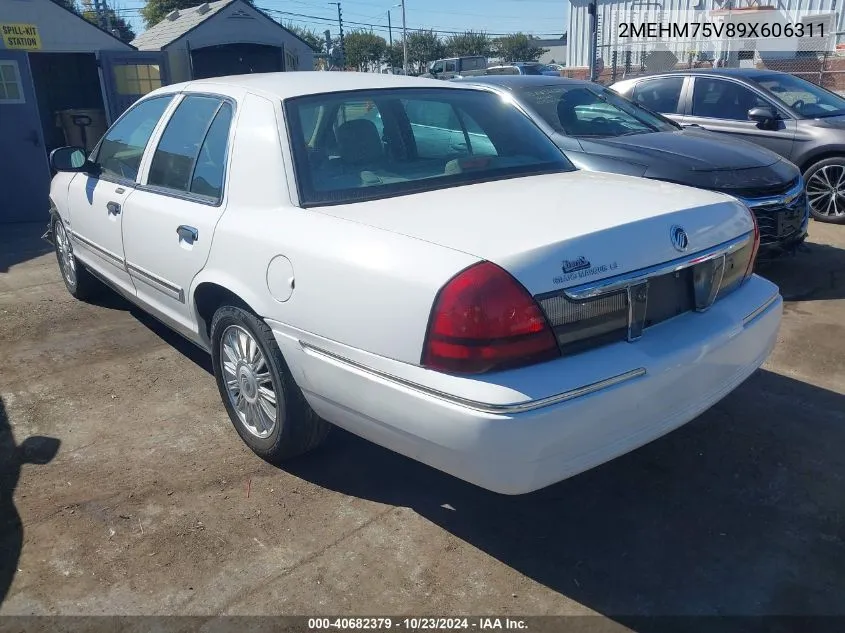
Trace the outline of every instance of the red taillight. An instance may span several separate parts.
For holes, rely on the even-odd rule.
[[[751,256],[749,260],[748,266],[745,272],[744,279],[746,279],[752,275],[758,252],[760,243],[760,231],[758,222],[754,212],[749,209],[750,214],[753,222],[754,229],[753,244]]]
[[[525,288],[503,269],[489,262],[482,262],[466,269],[451,279],[440,291],[433,306],[421,364],[429,368],[458,373],[478,373],[541,362],[560,356],[555,337],[540,308]]]

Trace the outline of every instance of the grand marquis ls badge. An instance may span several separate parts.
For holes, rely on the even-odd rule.
[[[670,239],[674,248],[680,252],[685,252],[689,245],[689,239],[685,230],[680,225],[673,225],[670,230]]]

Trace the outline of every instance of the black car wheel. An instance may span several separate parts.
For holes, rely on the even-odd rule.
[[[820,161],[812,166],[805,172],[804,177],[811,214],[817,221],[841,224],[845,223],[845,157],[835,157]]]

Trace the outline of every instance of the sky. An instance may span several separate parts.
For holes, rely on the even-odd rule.
[[[567,28],[569,0],[465,0],[458,2],[451,0],[406,0],[406,29],[431,29],[445,32],[484,31],[492,35],[521,31],[545,38],[560,37]],[[394,38],[401,39],[402,21],[399,0],[341,0],[345,34],[354,29],[371,29],[388,40],[388,11],[390,11]],[[256,0],[255,4],[283,23],[292,22],[312,29],[320,33],[329,28],[335,36],[337,29],[337,7],[322,0]],[[144,0],[108,0],[108,4],[131,23],[136,33],[142,32],[145,27],[138,11],[145,4]]]

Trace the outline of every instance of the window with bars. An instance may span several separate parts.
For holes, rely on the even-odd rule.
[[[285,51],[285,71],[294,71],[298,69],[298,57],[289,51]]]
[[[25,101],[17,62],[13,61],[0,61],[0,103],[22,103]]]
[[[114,72],[118,95],[137,95],[142,96],[162,86],[159,66],[156,64],[133,64],[129,65],[114,66]]]

